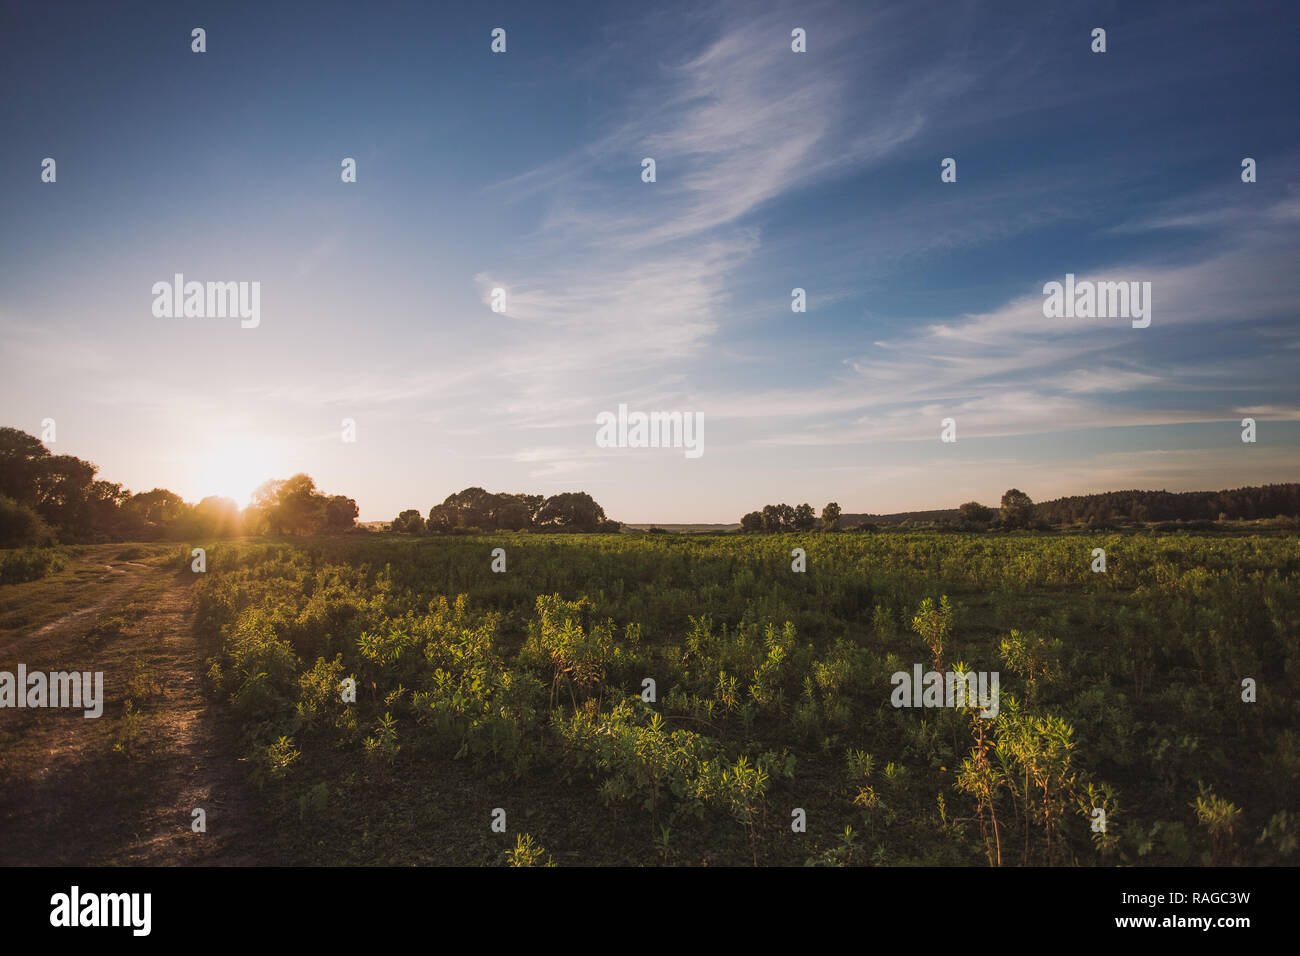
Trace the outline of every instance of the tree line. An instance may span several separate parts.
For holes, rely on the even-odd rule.
[[[135,494],[120,484],[97,478],[98,466],[72,455],[53,455],[38,438],[13,427],[0,427],[0,546],[38,545],[118,540],[152,540],[249,535],[300,535],[349,531],[357,528],[358,505],[352,497],[322,493],[308,474],[266,481],[253,492],[249,505],[242,510],[232,498],[211,495],[192,505],[172,491],[160,488]],[[609,519],[601,506],[584,491],[550,495],[490,493],[476,486],[451,495],[424,516],[416,509],[405,510],[392,521],[391,530],[401,533],[436,534],[505,530],[551,532],[618,532],[623,525]]]
[[[1007,490],[997,510],[972,501],[961,505],[953,517],[941,518],[936,524],[964,530],[1041,529],[1079,525],[1095,528],[1126,524],[1143,524],[1167,522],[1203,522],[1300,517],[1300,484],[1275,484],[1212,492],[1120,491],[1068,497],[1036,503],[1018,489]]]
[[[1002,496],[999,510],[972,501],[961,505],[950,518],[941,519],[941,523],[969,530],[1007,529],[1040,527],[1041,523],[1031,499],[1022,491],[1012,488]],[[788,504],[767,505],[760,511],[752,511],[741,518],[741,530],[745,532],[768,532],[811,531],[819,524],[813,508],[805,503],[792,508]],[[842,512],[838,503],[830,502],[823,508],[820,523],[822,531],[838,531]],[[874,524],[854,525],[853,530],[874,530]]]
[[[1250,520],[1300,516],[1300,483],[1285,483],[1217,491],[1180,492],[1128,490],[1062,498],[1040,503],[1035,506],[1036,517],[1053,525],[1123,521],[1139,523],[1156,521],[1227,520]]]
[[[343,531],[356,527],[357,503],[347,496],[321,494],[310,477],[302,473],[285,480],[268,480],[255,491],[248,507],[241,510],[233,499],[211,495],[192,505],[170,490],[159,488],[134,494],[120,484],[96,478],[98,466],[72,455],[53,455],[39,439],[18,429],[0,427],[0,546],[37,545],[115,540],[153,540],[248,534],[306,534],[324,531]]]
[[[761,511],[755,511],[745,514],[741,520],[741,530],[748,532],[766,532],[811,531],[819,525],[816,513],[810,504],[804,503],[793,507],[783,503],[765,505]],[[841,512],[839,504],[831,501],[823,508],[820,522],[823,531],[837,531]]]
[[[448,496],[443,503],[432,507],[426,519],[417,508],[404,510],[391,523],[390,530],[400,533],[419,534],[438,534],[507,531],[618,533],[622,527],[622,523],[608,519],[604,509],[586,492],[566,492],[548,497],[532,494],[490,493],[480,487],[472,487]]]
[[[924,527],[955,530],[990,530],[1043,529],[1081,525],[1094,528],[1128,524],[1176,522],[1201,524],[1217,521],[1246,521],[1281,518],[1300,518],[1300,483],[1284,483],[1216,491],[1179,492],[1128,490],[1065,497],[1036,503],[1020,489],[1009,489],[995,508],[971,500],[954,509],[886,515],[845,515],[850,530],[873,530],[880,524],[913,528]],[[769,522],[770,509],[779,511],[786,506],[767,506],[762,513],[754,512],[742,519],[742,530],[810,530],[805,512],[803,523]]]

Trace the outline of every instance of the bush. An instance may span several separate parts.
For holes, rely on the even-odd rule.
[[[54,543],[56,537],[40,515],[28,506],[5,496],[0,496],[0,547],[43,546]]]
[[[297,659],[290,644],[276,638],[273,625],[261,611],[251,609],[242,615],[223,649],[229,663],[228,675],[234,689],[231,699],[237,713],[247,720],[275,718],[292,709],[298,688]]]
[[[61,570],[66,564],[66,559],[62,552],[49,548],[30,548],[0,553],[0,585],[19,583],[36,580]]]

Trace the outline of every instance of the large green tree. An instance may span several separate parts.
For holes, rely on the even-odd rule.
[[[422,534],[425,529],[425,520],[417,509],[406,509],[399,513],[390,524],[391,531],[399,533]]]
[[[593,532],[601,529],[607,519],[603,508],[584,492],[567,492],[548,497],[537,515],[537,524],[541,529]]]
[[[794,529],[800,531],[810,531],[816,526],[816,513],[813,507],[808,503],[802,503],[794,508],[792,519]]]
[[[1001,500],[1000,516],[1003,525],[1008,528],[1026,528],[1032,523],[1034,515],[1034,508],[1033,503],[1029,496],[1018,489],[1013,488],[1005,492]]]
[[[324,526],[327,531],[346,531],[355,527],[359,509],[355,500],[343,495],[332,495],[327,498],[325,503]],[[423,518],[420,522],[423,531]]]
[[[986,528],[998,514],[993,509],[974,501],[969,501],[959,506],[958,513],[960,523],[969,528]]]
[[[179,532],[185,520],[190,516],[192,509],[180,496],[168,490],[156,488],[150,491],[133,495],[123,506],[129,536],[147,539],[155,539],[167,536],[174,531]]]
[[[31,507],[37,505],[38,483],[50,454],[42,442],[34,436],[12,427],[0,427],[0,494]]]

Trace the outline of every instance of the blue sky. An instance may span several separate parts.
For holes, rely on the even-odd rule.
[[[1300,13],[1283,3],[687,4],[193,4],[8,8],[0,16],[3,146],[0,150],[0,420],[38,434],[46,416],[58,422],[55,450],[87,458],[131,489],[242,496],[261,479],[307,470],[324,490],[355,496],[365,521],[431,505],[467,485],[528,492],[590,491],[613,517],[631,521],[730,521],[770,501],[838,501],[845,510],[882,512],[995,502],[1013,484],[1037,499],[1120,488],[1204,489],[1300,479],[1300,256],[1300,68],[1292,50]],[[1042,285],[1065,276],[1152,282],[1153,321],[1043,318]],[[180,272],[193,281],[260,281],[262,321],[154,318],[151,285]],[[595,416],[618,407],[702,413],[705,453],[595,446]],[[1242,444],[1239,421],[1258,419],[1258,443]],[[191,53],[190,29],[207,29],[207,53]],[[357,159],[357,183],[340,182],[342,157]],[[507,53],[489,52],[492,28],[507,30]],[[1092,28],[1107,29],[1107,53],[1090,52]],[[940,182],[942,158],[957,159],[957,183]],[[790,52],[792,28],[806,29],[808,53]],[[792,288],[807,289],[808,312],[791,313]],[[1241,183],[1240,161],[1257,160],[1258,183]],[[488,308],[492,287],[507,289],[505,314]],[[957,443],[939,442],[944,417],[957,420]],[[57,159],[57,183],[39,180],[45,156]],[[357,442],[340,441],[341,419],[356,419]],[[656,158],[657,182],[640,181],[644,156]]]

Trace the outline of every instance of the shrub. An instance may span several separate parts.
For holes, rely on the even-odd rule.
[[[0,547],[35,546],[44,546],[54,543],[55,535],[40,515],[30,507],[5,496],[0,496]]]
[[[13,584],[37,580],[63,569],[66,565],[66,558],[62,552],[51,548],[30,548],[14,551],[0,552],[0,584]]]

